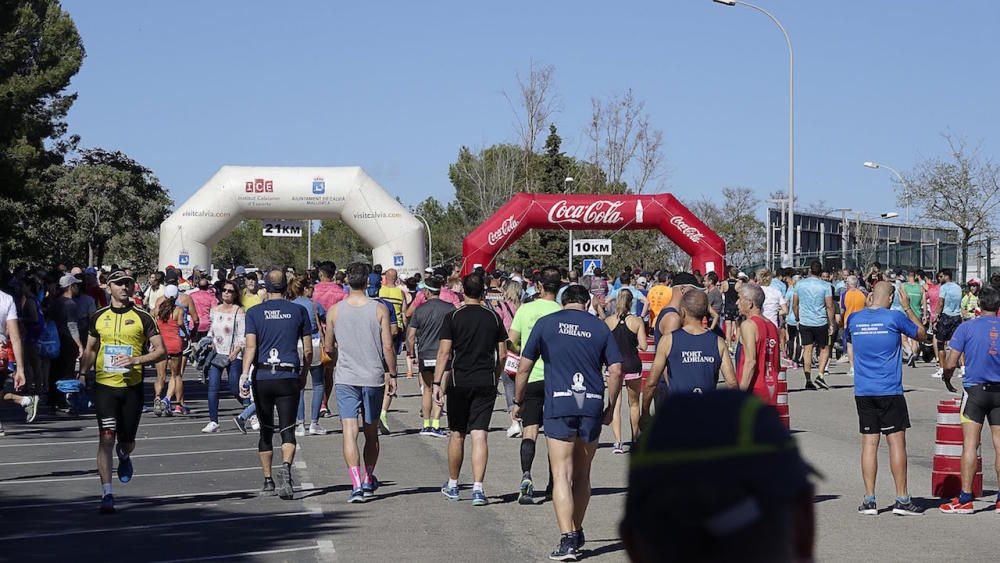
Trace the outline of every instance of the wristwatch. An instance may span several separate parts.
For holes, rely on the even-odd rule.
[[[513,400],[512,402],[514,405],[519,407],[523,405],[523,401],[521,401]]]

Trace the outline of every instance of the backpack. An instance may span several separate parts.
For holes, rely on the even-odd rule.
[[[371,272],[368,277],[368,285],[367,292],[369,297],[377,297],[381,288],[381,275],[377,273]]]
[[[60,353],[60,340],[57,326],[54,320],[50,320],[45,321],[38,341],[39,353],[42,358],[49,359],[55,359],[59,357]]]

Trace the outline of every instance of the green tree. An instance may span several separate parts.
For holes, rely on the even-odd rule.
[[[62,163],[64,155],[79,142],[77,137],[67,137],[65,117],[77,95],[64,92],[82,64],[84,49],[74,22],[56,0],[13,0],[0,3],[0,215],[24,217],[31,211],[33,201],[43,189],[42,178],[48,168]],[[2,221],[0,225],[0,255],[5,261],[11,258],[13,248],[24,224],[13,221]]]

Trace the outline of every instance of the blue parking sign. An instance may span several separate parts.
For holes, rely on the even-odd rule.
[[[404,265],[404,259],[403,255],[399,254],[395,255],[394,254],[393,261],[394,267],[403,267]]]
[[[185,252],[179,254],[178,260],[178,264],[182,266],[190,265],[190,255]]]

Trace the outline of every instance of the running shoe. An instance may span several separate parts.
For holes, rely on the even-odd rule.
[[[111,514],[115,513],[115,509],[114,502],[112,494],[107,494],[102,497],[99,508],[99,514]]]
[[[506,431],[508,438],[515,438],[520,436],[522,432],[521,424],[515,421],[511,425]]]
[[[353,489],[347,503],[361,503],[365,502],[365,500],[362,488]]]
[[[973,502],[970,501],[965,503],[961,503],[959,498],[953,498],[948,502],[939,506],[940,511],[947,514],[970,514],[974,513],[974,507]]]
[[[239,416],[234,416],[233,419],[234,422],[240,432],[245,435],[247,434],[247,427],[246,429],[247,424],[245,420]]]
[[[577,538],[576,546],[577,550],[582,550],[585,543],[585,536],[582,527],[576,532],[576,540]]]
[[[187,415],[191,414],[191,409],[182,403],[175,406],[174,410],[176,414]]]
[[[519,490],[518,499],[518,503],[522,505],[534,505],[534,494],[533,481],[529,478],[526,477],[522,479]]]
[[[169,417],[173,416],[173,410],[169,398],[164,397],[161,401],[163,412],[164,415]]]
[[[433,430],[431,427],[427,426],[428,427],[423,427],[421,431],[418,433],[422,436],[432,436],[433,434]]]
[[[829,369],[827,368],[825,368],[821,376],[819,378],[824,377],[831,375]]]
[[[275,483],[272,478],[265,478],[263,486],[259,494],[261,496],[274,496],[276,489]]]
[[[370,476],[371,481],[362,484],[362,490],[364,498],[369,498],[374,497],[375,493],[378,489],[380,487],[380,483],[377,478],[373,475]]]
[[[442,485],[441,492],[448,500],[453,501],[459,501],[459,487],[449,487],[447,482]]]
[[[378,422],[379,430],[380,434],[385,435],[389,435],[390,431],[387,424],[387,420],[383,417],[381,417]]]
[[[312,422],[309,427],[308,431],[309,435],[324,435],[328,434],[328,431],[316,422]]]
[[[625,453],[624,448],[622,443],[614,443],[613,446],[613,453],[616,454],[623,454]]]
[[[3,428],[2,422],[0,422],[0,437],[4,437],[5,436],[5,432]]]
[[[277,493],[280,498],[284,500],[292,500],[294,497],[293,483],[290,468],[286,465],[283,464],[277,471]]]
[[[878,511],[877,506],[875,501],[865,501],[864,499],[862,505],[858,509],[859,514],[866,515],[877,515]]]
[[[964,378],[966,368],[964,367],[966,366],[962,366],[956,371],[956,376],[960,378]]]
[[[932,375],[931,377],[933,378],[940,379],[943,377],[943,370],[942,368],[938,368]]]
[[[443,438],[448,438],[448,433],[445,429],[439,428],[435,429],[432,429],[431,435],[434,437]]]
[[[917,516],[923,514],[924,509],[915,505],[912,500],[904,504],[897,500],[894,505],[892,510],[893,514],[905,516]]]
[[[811,380],[806,380],[806,382],[804,388],[806,390],[817,390],[817,388],[813,383]]]
[[[474,490],[472,494],[472,506],[484,506],[489,504],[488,499],[485,494],[483,490]]]
[[[573,535],[562,535],[558,548],[550,554],[549,559],[557,561],[578,561],[580,553],[576,546],[577,538]]]
[[[220,426],[217,422],[209,421],[206,425],[201,431],[203,433],[214,433],[221,432]]]
[[[255,431],[259,431],[260,427],[259,419],[256,415],[252,415],[249,420],[250,420],[251,429]]]
[[[29,404],[24,407],[26,415],[26,422],[30,423],[34,422],[37,416],[38,398],[37,396],[28,396]]]
[[[326,418],[331,417],[331,413],[330,412],[326,407],[322,407],[319,412],[319,417],[322,418]]]
[[[153,412],[155,416],[160,417],[164,414],[164,405],[162,399],[159,397],[155,397],[153,404]]]
[[[118,456],[119,462],[117,472],[120,482],[124,483],[128,483],[134,475],[134,469],[129,455],[124,452],[119,444],[116,448],[116,452]]]
[[[816,386],[825,390],[829,390],[830,387],[826,380],[825,376],[818,376],[815,380]]]
[[[295,436],[302,437],[306,435],[306,431],[305,427],[304,422],[297,422],[295,428]]]

